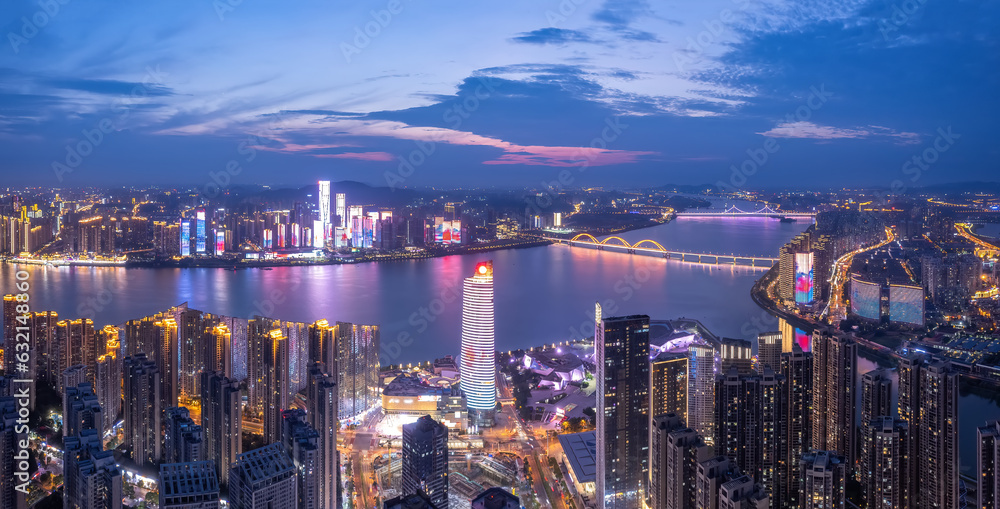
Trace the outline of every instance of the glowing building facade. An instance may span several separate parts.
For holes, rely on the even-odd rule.
[[[479,425],[491,425],[496,404],[495,327],[495,310],[492,260],[476,264],[474,276],[464,279],[463,292],[461,363],[460,369],[461,379],[461,389],[466,396],[470,417]]]

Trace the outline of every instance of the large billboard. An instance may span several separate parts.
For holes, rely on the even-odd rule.
[[[795,253],[795,300],[796,304],[805,305],[811,305],[814,301],[814,282],[813,253]]]
[[[220,255],[225,252],[225,230],[218,230],[215,234],[215,254]]]
[[[447,245],[454,244],[462,244],[461,225],[461,220],[444,220],[438,216],[435,220],[434,234],[436,243]]]
[[[889,290],[889,321],[910,324],[924,326],[924,293],[922,288],[914,286],[894,285],[890,285]]]
[[[877,320],[881,319],[881,287],[879,284],[863,281],[854,276],[851,281],[851,313],[868,319]]]
[[[811,352],[811,336],[806,332],[800,329],[796,328],[794,330],[794,341],[799,345],[803,352]]]

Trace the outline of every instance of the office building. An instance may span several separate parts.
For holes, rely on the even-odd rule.
[[[478,426],[492,426],[494,410],[496,406],[495,317],[493,270],[492,261],[477,263],[473,276],[465,279],[463,284],[461,363],[460,367],[461,381],[461,388],[466,397],[470,420]]]
[[[332,211],[331,204],[331,190],[330,181],[318,181],[318,210],[319,220],[322,226],[322,238],[325,243],[328,232],[332,226],[332,222],[331,215]],[[322,247],[322,243],[321,245],[313,247]]]
[[[804,352],[797,344],[792,346],[791,352],[781,354],[781,373],[785,380],[785,394],[787,414],[785,425],[786,454],[784,456],[786,489],[785,494],[785,503],[790,507],[798,507],[801,483],[799,460],[811,447],[811,439],[813,364],[812,353]]]
[[[799,464],[801,472],[802,483],[800,497],[800,509],[817,509],[844,508],[846,499],[845,490],[847,480],[848,470],[844,457],[833,452],[816,450],[803,455]]]
[[[214,461],[203,461],[179,463],[164,463],[159,466],[159,477],[157,486],[159,491],[159,505],[161,509],[218,509],[220,505],[220,490]]]
[[[338,404],[337,400],[338,392],[334,377],[327,374],[322,363],[315,363],[310,367],[306,401],[308,422],[318,433],[319,462],[321,471],[326,473],[319,477],[319,507],[335,508],[341,506],[339,456],[337,444],[338,417],[337,419]]]
[[[63,490],[64,507],[76,509],[122,509],[122,472],[116,464],[113,452],[103,450],[101,443],[101,433],[95,429],[88,429],[75,436],[68,436],[64,438],[63,472],[64,479]]]
[[[202,413],[201,420],[204,437],[204,458],[213,461],[216,466],[219,484],[227,486],[229,470],[228,466],[235,462],[237,457],[242,451],[241,391],[239,382],[228,378],[217,372],[202,372],[201,377],[201,393]]]
[[[336,193],[336,213],[338,217],[339,224],[337,225],[342,228],[347,227],[347,214],[346,193]]]
[[[654,417],[651,424],[648,497],[651,509],[685,509],[695,506],[697,471],[698,464],[709,459],[710,449],[693,429],[686,427],[683,420],[679,414],[667,414]]]
[[[155,362],[148,360],[144,353],[123,358],[124,380],[123,384],[124,394],[124,416],[123,429],[125,437],[123,442],[131,452],[133,461],[138,465],[158,463],[161,457],[161,412],[162,404],[160,394],[161,387],[160,372]]]
[[[830,451],[844,457],[849,476],[853,471],[855,452],[855,421],[856,409],[855,396],[857,377],[857,345],[851,340],[844,337],[838,337],[827,331],[815,331],[812,336],[812,352],[814,360],[813,383],[812,449]]]
[[[706,343],[696,343],[689,347],[688,354],[687,424],[693,429],[711,445],[715,436],[715,382],[719,367],[719,360],[716,350],[710,345]]]
[[[164,456],[163,461],[167,463],[188,463],[202,461],[204,456],[203,429],[192,420],[188,409],[184,407],[171,407],[164,410],[164,429],[165,433],[163,450]]]
[[[977,457],[976,470],[978,486],[977,503],[975,507],[979,509],[985,509],[996,508],[1000,502],[1000,421],[991,421],[987,425],[977,428]]]
[[[653,359],[650,368],[651,379],[650,386],[650,414],[655,416],[671,413],[676,414],[686,422],[688,385],[687,381],[688,365],[688,354],[664,352]]]
[[[297,487],[298,498],[296,508],[301,509],[311,509],[323,507],[320,503],[320,479],[332,474],[323,471],[321,466],[319,444],[319,435],[306,420],[306,413],[301,409],[286,410],[281,413],[282,423],[282,442],[291,459],[296,471]]]
[[[776,371],[780,370],[780,357],[782,353],[782,333],[778,331],[761,333],[758,336],[758,370],[765,366],[771,367],[771,369]]]
[[[518,497],[500,488],[494,487],[484,491],[471,500],[471,509],[520,509],[521,505]]]
[[[649,317],[645,315],[602,318],[599,304],[596,308],[595,355],[597,390],[597,463],[596,496],[606,509],[639,509],[644,502],[649,454],[649,436],[650,417],[648,412],[650,396]]]
[[[298,500],[296,470],[282,443],[273,443],[264,447],[240,454],[230,468],[229,479],[229,504],[232,509],[274,509],[291,507]]]
[[[904,490],[908,461],[906,454],[907,424],[884,415],[873,420],[865,427],[869,436],[864,441],[867,445],[861,450],[862,459],[861,483],[868,509],[892,509],[909,507],[909,494]]]
[[[64,436],[70,436],[77,435],[85,429],[96,429],[102,432],[101,428],[103,424],[103,412],[91,383],[82,383],[74,387],[69,387],[65,390],[63,412],[63,430]]]
[[[404,496],[423,492],[438,509],[447,509],[449,505],[448,429],[436,421],[425,415],[413,423],[402,425],[402,472],[401,489]]]

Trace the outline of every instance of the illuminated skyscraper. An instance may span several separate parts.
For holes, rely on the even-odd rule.
[[[677,414],[681,420],[686,422],[687,402],[687,386],[688,356],[683,353],[664,352],[651,361],[651,380],[650,389],[651,393],[650,408],[651,415],[656,416],[672,413]]]
[[[863,486],[867,485],[870,475],[881,475],[876,472],[867,463],[870,457],[867,452],[873,447],[871,424],[876,421],[881,426],[881,417],[892,417],[892,406],[891,395],[892,385],[888,370],[883,368],[867,372],[862,375],[862,403],[860,411],[860,431],[861,453],[858,459],[858,468],[859,478]]]
[[[266,400],[262,418],[264,438],[265,442],[270,443],[281,441],[281,412],[289,408],[290,399],[289,388],[290,381],[289,376],[290,367],[289,344],[288,338],[281,329],[275,329],[270,332],[271,346],[269,353],[265,360],[263,387]]]
[[[347,213],[346,194],[342,193],[336,193],[336,213],[338,217],[339,224],[337,225],[342,228],[347,227]]]
[[[301,409],[292,409],[281,412],[282,432],[281,436],[285,449],[289,454],[297,473],[298,491],[297,509],[304,509],[325,508],[320,499],[320,480],[328,474],[321,467],[321,454],[319,446],[319,434],[305,419],[305,412]]]
[[[596,308],[595,344],[597,373],[597,422],[596,497],[605,509],[637,509],[642,508],[648,481],[649,441],[650,416],[648,412],[650,402],[649,317],[645,315],[602,318],[599,304]]]
[[[653,417],[651,424],[650,455],[649,472],[650,476],[648,494],[652,509],[683,509],[695,507],[697,468],[699,463],[708,459],[711,452],[694,430],[685,426],[680,414],[670,413]]]
[[[844,457],[848,476],[854,471],[855,447],[855,423],[856,407],[855,398],[857,383],[857,344],[848,338],[835,336],[828,331],[815,331],[812,336],[812,351],[814,360],[813,383],[812,448],[823,451],[830,451]]]
[[[196,212],[196,253],[202,254],[206,252],[206,213],[204,209],[198,209]]]
[[[702,343],[691,345],[688,350],[687,405],[687,425],[700,434],[710,445],[714,442],[715,379],[718,368],[719,359],[715,349],[709,344]]]
[[[334,333],[336,340],[336,383],[339,388],[338,413],[341,421],[348,422],[361,418],[380,403],[379,355],[380,349],[380,335],[378,326],[353,324],[345,322],[337,322]]]
[[[978,474],[978,501],[976,505],[976,509],[995,508],[1000,501],[1000,421],[991,421],[987,425],[977,428],[977,461],[975,473]]]
[[[780,370],[780,358],[782,351],[782,333],[778,331],[761,333],[758,336],[758,361],[759,369],[765,366],[769,366],[776,371]]]
[[[93,380],[94,369],[97,355],[95,333],[92,320],[88,319],[79,319],[75,320],[63,320],[56,323],[55,344],[51,350],[55,358],[55,364],[60,374],[71,366],[80,365],[85,366],[85,375],[87,381]],[[59,386],[60,391],[66,386]]]
[[[228,484],[229,466],[233,463],[242,450],[241,392],[239,382],[230,379],[217,372],[202,372],[201,380],[202,423],[205,447],[204,458],[215,462],[220,484]]]
[[[786,453],[784,457],[786,483],[788,487],[785,496],[785,503],[790,507],[797,507],[802,483],[799,461],[804,453],[811,447],[811,436],[813,365],[812,353],[805,352],[795,343],[791,352],[781,354],[781,373],[785,379],[787,416],[785,423]]]
[[[909,423],[910,442],[916,441],[911,450],[915,451],[912,462],[916,467],[912,472],[918,498],[916,506],[921,509],[944,508],[958,508],[960,503],[958,440],[959,421],[958,402],[959,373],[948,363],[943,361],[929,361],[920,366],[917,387],[918,410],[914,422]],[[900,380],[900,402],[904,399],[902,385],[903,372],[901,363]]]
[[[131,449],[133,461],[138,465],[147,463],[154,464],[160,460],[162,439],[161,432],[161,385],[160,373],[155,362],[147,360],[145,353],[124,358],[124,444]]]
[[[905,491],[905,479],[908,461],[906,454],[907,424],[902,421],[894,421],[892,417],[884,416],[872,420],[864,429],[870,434],[867,438],[863,437],[863,443],[868,444],[861,449],[863,469],[861,473],[861,485],[868,509],[892,509],[908,507],[908,495]]]
[[[0,397],[0,507],[22,508],[27,507],[25,495],[19,493],[15,487],[18,483],[15,474],[17,463],[15,456],[21,449],[18,445],[19,439],[26,439],[27,435],[15,433],[20,425],[18,423],[18,405],[14,397]]]
[[[121,409],[121,403],[122,391],[121,387],[123,375],[122,367],[123,359],[118,341],[111,340],[106,343],[106,353],[97,359],[95,381],[95,388],[99,402],[102,408],[103,419],[101,431],[106,432],[113,426]]]
[[[189,220],[184,220],[182,219],[180,223],[179,246],[180,256],[190,256],[191,252],[191,224]]]
[[[749,375],[752,370],[752,346],[750,342],[746,340],[731,338],[722,338],[720,341],[720,347],[719,356],[721,373],[728,373],[731,367],[737,367],[739,375]]]
[[[319,476],[319,507],[333,509],[341,506],[339,494],[340,476],[336,434],[338,429],[337,415],[338,407],[337,401],[338,393],[334,377],[327,375],[323,364],[317,362],[310,366],[306,401],[308,422],[318,433],[319,467],[323,473]]]
[[[815,450],[804,455],[799,463],[800,467],[800,475],[803,480],[800,495],[801,509],[817,509],[840,508],[845,507],[845,488],[849,469],[845,462],[845,458],[829,451]]]
[[[496,402],[495,321],[494,284],[492,260],[476,264],[474,276],[464,279],[463,291],[461,362],[460,370],[461,380],[461,388],[466,397],[471,421],[481,426],[491,426]]]
[[[322,224],[323,230],[323,239],[325,243],[327,233],[332,224],[331,215],[331,190],[330,181],[318,181],[318,204],[319,220]]]
[[[296,470],[283,445],[279,442],[240,454],[230,468],[229,502],[232,509],[265,509],[293,507],[298,499],[297,488]]]
[[[424,493],[436,508],[448,509],[449,503],[448,429],[442,424],[425,415],[415,422],[402,425],[402,494],[407,495]]]

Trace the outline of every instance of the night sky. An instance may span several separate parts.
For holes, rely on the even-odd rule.
[[[373,185],[538,187],[563,178],[563,185],[644,186],[670,183],[745,186],[883,186],[900,179],[909,187],[956,181],[997,180],[1000,67],[1000,2],[988,0],[696,0],[678,1],[596,0],[512,0],[507,2],[390,0],[364,2],[201,0],[139,2],[66,0],[6,1],[0,16],[4,36],[0,56],[0,185],[204,185],[214,180],[237,184],[305,185],[319,178],[362,181]],[[733,178],[733,165],[749,170]]]

